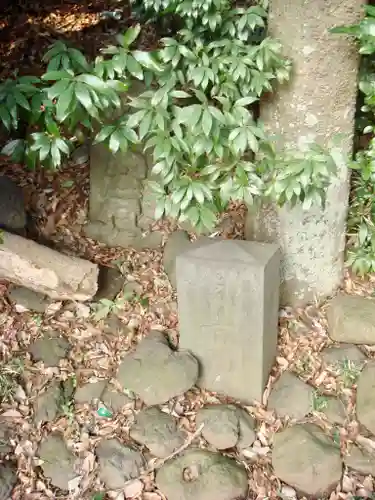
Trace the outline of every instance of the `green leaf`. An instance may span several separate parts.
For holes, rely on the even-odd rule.
[[[133,27],[128,29],[125,33],[122,40],[122,45],[127,48],[128,47],[136,40],[139,35],[141,28],[140,24],[138,24]]]
[[[56,168],[61,165],[61,154],[59,148],[58,148],[56,143],[52,143],[51,148],[51,153],[52,163],[55,168]]]
[[[249,97],[244,97],[239,99],[235,102],[235,106],[241,106],[245,107],[250,105],[259,100],[259,98],[255,96],[247,96]]]
[[[209,137],[212,127],[212,116],[208,110],[206,108],[203,113],[202,120],[202,127],[203,131],[207,137]]]
[[[132,52],[133,57],[145,68],[159,72],[163,71],[164,68],[150,52],[136,50]]]
[[[17,147],[19,147],[22,142],[22,139],[17,139],[7,142],[5,145],[1,150],[1,154],[3,154],[7,156],[12,156],[15,151]]]
[[[78,83],[77,83],[74,88],[74,93],[79,102],[83,105],[85,109],[90,110],[93,106],[93,104],[90,93],[88,89],[84,84]]]
[[[78,67],[82,68],[85,72],[89,70],[89,65],[84,55],[78,50],[74,48],[69,48],[68,52],[72,60],[76,63]]]
[[[47,74],[42,75],[41,79],[45,81],[57,81],[65,79],[71,80],[74,76],[72,74],[66,71],[62,70],[63,71],[52,71],[45,73]]]
[[[56,117],[59,122],[61,122],[65,120],[69,112],[69,108],[73,105],[74,99],[74,84],[70,84],[68,88],[62,93],[58,99],[56,107]]]
[[[132,75],[136,78],[140,80],[143,80],[144,76],[143,74],[143,70],[141,65],[135,58],[130,55],[129,55],[127,59],[127,63],[126,65],[127,69],[130,73]]]
[[[179,109],[178,117],[180,121],[180,123],[183,123],[190,126],[190,127],[194,128],[199,121],[202,115],[202,106],[198,104],[194,104],[196,105],[192,105],[182,108]]]
[[[29,111],[30,109],[30,105],[28,101],[22,93],[18,91],[14,91],[13,96],[18,105]]]
[[[94,144],[97,144],[103,142],[113,133],[116,128],[116,127],[112,125],[107,125],[109,126],[104,126],[97,134],[94,141]]]
[[[65,91],[70,84],[70,80],[64,79],[66,80],[61,80],[56,83],[51,87],[47,89],[46,88],[47,94],[49,99],[52,100],[58,96]]]
[[[108,88],[108,87],[105,81],[94,75],[90,74],[84,74],[76,76],[76,81],[82,82],[86,84],[96,90],[101,92],[105,92]]]

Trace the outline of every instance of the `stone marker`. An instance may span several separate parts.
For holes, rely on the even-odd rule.
[[[334,340],[340,342],[358,344],[375,344],[375,299],[371,299],[360,296],[338,295],[330,303],[327,311],[328,327],[329,336]]]
[[[98,265],[76,257],[67,256],[35,242],[3,231],[3,241],[0,246],[0,277],[18,285],[26,287],[55,299],[85,301],[91,299],[97,291]]]
[[[176,268],[178,303],[180,331],[180,347],[191,351],[200,363],[201,372],[198,384],[206,389],[231,396],[244,402],[261,401],[267,380],[276,355],[277,340],[280,273],[279,269],[280,255],[277,245],[231,240],[214,241],[187,251],[177,257]]]

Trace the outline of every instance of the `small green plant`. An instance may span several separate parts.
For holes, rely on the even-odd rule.
[[[328,399],[325,395],[320,393],[320,391],[316,390],[315,389],[313,396],[313,410],[316,411],[320,412],[325,411],[323,410],[327,408]]]
[[[7,402],[11,401],[17,387],[17,379],[23,372],[24,367],[22,359],[17,358],[11,359],[12,360],[0,367],[0,402]]]
[[[363,364],[357,363],[346,358],[345,359],[337,363],[335,367],[343,384],[347,388],[351,388],[356,382],[363,368]]]
[[[10,79],[0,84],[0,120],[9,132],[17,131],[20,123],[26,123],[28,132],[25,137],[11,139],[1,150],[16,162],[26,162],[31,168],[38,164],[56,169],[87,136],[95,143],[103,143],[115,154],[141,143],[152,152],[153,162],[151,186],[157,198],[156,219],[167,217],[190,222],[198,231],[214,228],[218,214],[224,210],[232,200],[244,201],[249,205],[259,200],[268,199],[280,205],[302,203],[306,209],[317,203],[324,204],[327,187],[336,171],[339,150],[324,151],[313,143],[303,151],[277,151],[257,118],[256,109],[262,95],[273,91],[275,84],[282,84],[289,79],[291,63],[283,57],[281,44],[267,35],[266,25],[268,1],[264,0],[248,7],[236,8],[229,0],[159,0],[155,2],[144,2],[144,7],[158,16],[171,14],[180,18],[182,27],[174,38],[168,37],[160,41],[161,48],[152,52],[131,49],[141,31],[138,24],[117,37],[116,43],[104,49],[94,61],[88,61],[79,51],[57,41],[44,56],[48,71],[40,78],[26,77]],[[134,78],[145,83],[145,90],[136,97],[130,97],[127,91]],[[99,316],[109,314],[114,306],[101,303]]]
[[[375,124],[375,58],[375,6],[364,6],[365,16],[358,24],[333,28],[330,32],[347,34],[355,37],[358,43],[359,51],[362,57],[359,87],[362,94],[363,104],[361,111],[362,115],[360,118],[363,125],[361,132],[370,137],[369,145],[366,150],[357,152],[355,159],[351,166],[353,170],[352,179],[352,188],[348,218],[348,246],[347,257],[348,263],[357,274],[364,275],[370,272],[375,272],[375,144],[374,140]]]

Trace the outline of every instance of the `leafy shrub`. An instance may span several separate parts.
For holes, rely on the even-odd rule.
[[[0,85],[0,118],[8,130],[16,129],[21,118],[27,121],[30,133],[26,137],[11,140],[2,151],[17,161],[24,159],[30,167],[38,163],[55,168],[69,155],[75,144],[87,136],[97,143],[104,141],[112,152],[125,151],[134,144],[141,142],[152,151],[154,161],[152,185],[158,199],[156,218],[167,216],[190,221],[198,230],[214,227],[217,212],[222,211],[230,200],[243,200],[249,204],[258,199],[268,198],[281,204],[302,202],[307,209],[315,202],[324,202],[326,188],[335,170],[336,155],[314,146],[304,152],[276,151],[255,114],[254,107],[264,93],[272,92],[274,83],[282,83],[289,79],[290,63],[282,57],[280,43],[266,36],[266,2],[246,8],[233,8],[227,0],[209,0],[202,2],[195,0],[161,0],[143,3],[159,15],[170,13],[180,16],[184,26],[174,38],[162,38],[160,49],[152,53],[130,48],[140,32],[139,25],[116,37],[117,43],[108,47],[91,63],[80,52],[60,42],[55,43],[44,57],[48,71],[40,78],[23,78],[7,81]],[[145,82],[145,91],[134,98],[127,93],[132,78]],[[263,36],[257,38],[256,32],[263,29]]]
[[[363,275],[369,272],[375,272],[375,140],[374,136],[375,124],[375,6],[365,6],[365,18],[356,25],[333,28],[332,32],[353,35],[358,42],[359,52],[363,57],[361,64],[359,87],[362,94],[363,105],[361,109],[361,122],[364,126],[362,133],[370,137],[368,149],[358,151],[351,165],[353,170],[351,199],[348,217],[348,232],[349,236],[348,243],[348,262],[356,273]]]

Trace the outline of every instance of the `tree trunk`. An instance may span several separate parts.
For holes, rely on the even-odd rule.
[[[310,142],[316,142],[325,147],[336,134],[343,134],[343,153],[352,156],[355,107],[357,91],[357,78],[359,62],[358,51],[354,41],[343,35],[328,33],[330,27],[357,23],[363,15],[363,0],[270,0],[269,27],[270,35],[280,40],[284,48],[284,54],[293,61],[293,73],[290,84],[277,90],[270,100],[261,104],[261,118],[267,130],[277,135],[281,146],[302,147]],[[330,295],[343,279],[346,220],[348,204],[349,176],[347,165],[342,165],[328,192],[325,210],[318,205],[305,212],[299,205],[293,209],[264,206],[259,212],[249,211],[246,227],[246,238],[280,243],[283,254],[281,303],[296,306]]]

